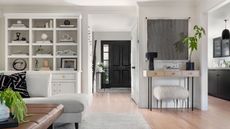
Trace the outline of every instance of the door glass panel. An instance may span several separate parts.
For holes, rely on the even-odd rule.
[[[103,84],[104,84],[108,85],[109,83],[109,44],[103,44],[103,52],[102,50],[103,54],[102,52],[103,56],[102,61],[103,63],[104,69],[103,78],[102,76],[103,80]]]
[[[109,58],[109,53],[104,53],[103,58],[104,56],[104,60],[108,60]]]
[[[104,52],[109,52],[109,45],[108,44],[104,44],[103,48]]]

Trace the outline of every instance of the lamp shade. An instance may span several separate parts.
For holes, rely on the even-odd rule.
[[[230,33],[228,29],[224,29],[222,33],[222,39],[230,39]]]

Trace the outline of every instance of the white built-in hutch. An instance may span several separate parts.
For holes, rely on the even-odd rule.
[[[71,14],[58,14],[36,13],[18,13],[14,14],[5,14],[5,71],[19,71],[42,72],[50,72],[52,76],[52,94],[71,93],[81,93],[81,15]]]

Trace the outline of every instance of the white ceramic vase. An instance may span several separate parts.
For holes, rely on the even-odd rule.
[[[10,111],[8,107],[3,103],[0,102],[0,122],[8,120],[8,119],[10,116]]]

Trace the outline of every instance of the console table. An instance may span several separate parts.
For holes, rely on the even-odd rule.
[[[52,129],[52,125],[55,120],[62,114],[64,110],[64,106],[63,105],[51,104],[28,104],[27,107],[29,116],[26,117],[26,121],[29,121],[27,122],[21,123],[18,127],[14,128],[6,128],[9,129]]]
[[[148,78],[148,109],[152,110],[152,78],[162,78],[166,77],[177,78],[187,78],[187,89],[190,90],[189,88],[190,84],[190,77],[192,82],[192,85],[191,83],[192,90],[191,88],[192,94],[192,110],[193,112],[194,106],[194,101],[193,103],[194,97],[194,77],[198,77],[200,76],[200,72],[197,70],[144,70],[143,72],[143,76]],[[187,105],[189,108],[189,98],[188,101]]]

